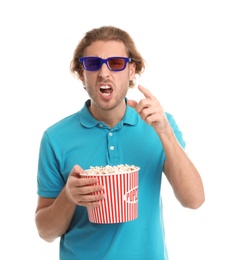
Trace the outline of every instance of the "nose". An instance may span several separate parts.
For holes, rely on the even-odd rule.
[[[102,66],[99,71],[99,76],[103,78],[108,77],[108,76],[110,73],[110,71],[106,63],[103,63]]]

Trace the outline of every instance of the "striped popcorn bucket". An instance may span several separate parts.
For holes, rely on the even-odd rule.
[[[135,169],[135,170],[127,172],[112,174],[88,174],[83,177],[91,178],[93,177],[98,179],[98,184],[103,185],[104,189],[105,199],[101,201],[101,206],[94,208],[87,208],[88,213],[89,221],[93,223],[104,224],[118,223],[130,221],[135,220],[138,216],[138,176],[139,168]]]

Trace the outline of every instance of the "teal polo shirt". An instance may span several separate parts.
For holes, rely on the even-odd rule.
[[[139,176],[138,205],[138,219],[124,223],[112,224],[95,224],[89,222],[86,207],[77,206],[69,228],[60,240],[60,260],[112,260],[116,259],[123,260],[143,259],[168,260],[165,239],[161,197],[160,192],[163,167],[165,159],[165,154],[160,140],[154,129],[143,121],[133,108],[127,106],[124,118],[115,126],[111,129],[102,122],[97,121],[91,114],[88,109],[90,103],[89,99],[80,111],[63,119],[50,127],[44,132],[40,146],[37,181],[39,197],[56,198],[66,183],[69,174],[74,165],[79,164],[83,169],[87,169],[91,166],[101,166],[123,164],[135,165],[140,167]],[[172,115],[165,113],[178,140],[183,147],[185,146],[181,133]]]

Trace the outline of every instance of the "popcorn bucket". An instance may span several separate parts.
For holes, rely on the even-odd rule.
[[[104,186],[105,199],[102,200],[100,206],[95,208],[87,208],[88,213],[89,221],[93,223],[103,224],[118,223],[130,221],[135,220],[138,216],[138,173],[140,168],[136,166],[136,169],[131,171],[118,173],[100,174],[84,174],[80,176],[90,178],[98,178],[98,184]]]

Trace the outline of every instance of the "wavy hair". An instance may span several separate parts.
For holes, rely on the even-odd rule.
[[[72,73],[76,74],[79,78],[82,76],[83,70],[82,66],[79,60],[79,58],[84,56],[85,49],[89,46],[96,41],[116,41],[121,42],[125,45],[127,52],[128,57],[130,57],[132,62],[136,64],[136,69],[135,73],[140,75],[144,72],[145,66],[145,62],[137,49],[133,40],[129,34],[125,31],[119,28],[112,26],[101,26],[103,27],[93,29],[87,32],[80,42],[78,44],[74,52],[73,58],[70,64],[70,69]],[[136,84],[133,80],[129,82],[129,87],[132,87]]]

